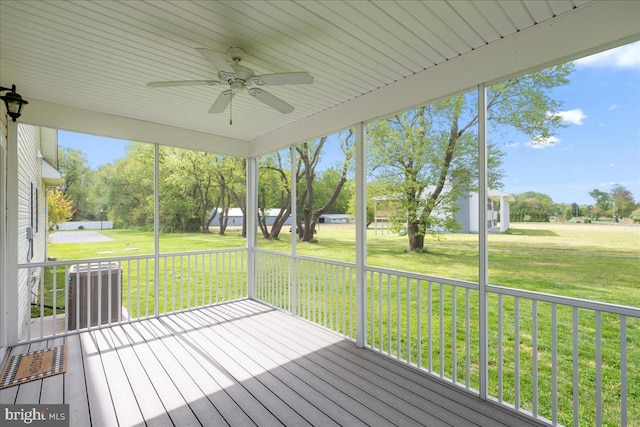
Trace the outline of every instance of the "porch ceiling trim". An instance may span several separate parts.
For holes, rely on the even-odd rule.
[[[163,145],[192,149],[245,158],[249,156],[249,144],[245,141],[232,138],[129,118],[102,113],[35,99],[29,99],[29,111],[20,120],[24,123],[70,131],[141,142],[156,143]]]
[[[640,1],[601,1],[592,3],[514,34],[384,87],[334,107],[252,140],[250,147],[251,156],[258,156],[294,144],[336,132],[354,125],[405,110],[470,89],[482,82],[492,83],[510,77],[582,57],[603,50],[640,39]],[[614,25],[602,25],[604,20],[617,23]]]
[[[41,167],[42,179],[46,186],[53,187],[62,185],[63,182],[61,173],[53,166],[43,158],[41,161]]]

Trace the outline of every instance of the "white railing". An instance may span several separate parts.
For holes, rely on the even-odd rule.
[[[255,250],[256,275],[255,280],[255,293],[256,299],[285,311],[292,313],[293,303],[292,291],[293,275],[293,268],[292,257],[284,253],[273,252],[261,250]]]
[[[477,394],[479,354],[478,335],[478,285],[474,283],[401,272],[379,268],[366,267],[367,347],[414,366],[442,379],[470,390]]]
[[[287,254],[263,250],[257,250],[256,255],[256,299],[326,327],[355,341],[355,291],[356,287],[355,276],[355,265],[347,263],[300,256],[293,258]]]
[[[640,309],[629,307],[570,298],[494,286],[488,286],[489,322],[489,393],[492,398],[501,403],[553,425],[626,426],[640,425]]]
[[[640,425],[640,309],[488,285],[487,290],[487,395],[490,400],[551,425],[627,426]],[[368,348],[408,364],[476,395],[480,395],[480,348],[479,289],[477,283],[447,279],[366,266],[364,275],[366,308],[365,343]],[[256,298],[354,339],[355,334],[355,265],[351,264],[265,251],[257,251]]]
[[[552,425],[640,426],[640,309],[494,286],[487,286],[487,399]],[[31,290],[31,317],[24,320],[23,342],[63,334],[81,329],[151,317],[247,297],[247,250],[229,250],[39,263],[20,265],[32,277],[39,277],[37,288]],[[480,386],[479,284],[366,266],[363,278],[365,286],[365,345],[374,351],[403,362],[476,395]],[[352,340],[356,334],[356,267],[351,264],[256,249],[254,286],[256,299],[333,330]],[[85,287],[86,292],[75,292],[79,285]]]
[[[82,329],[132,321],[239,299],[247,298],[247,249],[231,249],[154,255],[35,263],[18,265],[18,269],[26,269],[29,277],[36,277],[35,284],[27,284],[29,296],[25,301],[31,306],[26,308],[22,324],[21,342],[62,335]]]

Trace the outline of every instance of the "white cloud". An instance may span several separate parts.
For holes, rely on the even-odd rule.
[[[621,108],[620,106],[614,103],[615,104],[612,104],[609,108],[609,110],[615,110]]]
[[[576,65],[580,67],[613,68],[640,68],[640,42],[637,42],[595,54],[575,61]]]
[[[566,111],[561,111],[553,113],[548,112],[547,115],[550,116],[560,116],[564,122],[568,122],[577,125],[582,125],[584,120],[588,117],[580,108]]]
[[[560,142],[560,139],[554,136],[551,136],[547,138],[540,137],[536,137],[531,141],[527,142],[527,145],[534,149],[543,149],[548,147],[553,146]]]
[[[611,181],[609,182],[602,182],[598,184],[598,187],[604,189],[610,188],[619,183],[615,182],[611,182]]]

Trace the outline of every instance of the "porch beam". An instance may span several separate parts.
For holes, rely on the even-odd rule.
[[[242,140],[155,123],[86,110],[70,106],[30,98],[28,114],[22,115],[20,122],[57,129],[140,142],[155,143],[170,146],[246,158],[249,154],[248,142]]]

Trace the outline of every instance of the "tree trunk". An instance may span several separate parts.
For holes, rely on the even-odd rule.
[[[271,230],[269,234],[269,239],[273,240],[278,239],[283,226],[285,225],[290,215],[290,207],[281,208],[279,213],[276,217],[271,227]]]
[[[410,223],[408,226],[408,233],[410,249],[412,251],[420,250],[424,250],[424,233],[420,233],[418,224],[414,223]]]

